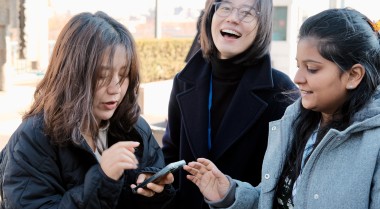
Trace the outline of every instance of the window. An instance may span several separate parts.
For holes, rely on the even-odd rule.
[[[283,6],[281,7],[274,7],[273,22],[273,30],[272,39],[275,41],[286,41],[287,21],[287,7]]]

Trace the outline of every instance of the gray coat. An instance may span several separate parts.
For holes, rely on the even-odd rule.
[[[344,131],[330,130],[322,140],[310,157],[303,170],[301,181],[298,185],[297,193],[293,201],[296,209],[349,209],[380,209],[380,89],[378,89],[372,101],[364,108],[354,116],[354,123]],[[262,170],[262,181],[258,187],[253,187],[249,184],[236,180],[237,186],[235,196],[236,200],[230,208],[237,208],[242,209],[247,208],[272,209],[275,196],[276,186],[284,164],[286,151],[292,143],[291,136],[293,129],[291,125],[299,111],[300,100],[288,107],[282,119],[269,123],[269,136],[268,147],[264,158]]]

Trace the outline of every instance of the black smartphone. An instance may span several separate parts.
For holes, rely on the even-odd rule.
[[[145,188],[148,183],[152,182],[154,183],[159,181],[161,177],[162,177],[170,172],[172,173],[174,172],[185,165],[186,164],[185,160],[179,160],[181,161],[174,162],[169,164],[163,168],[158,172],[153,175],[131,190],[135,193],[137,193],[137,189],[140,188]]]

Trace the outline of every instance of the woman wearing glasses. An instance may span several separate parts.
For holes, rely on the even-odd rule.
[[[174,79],[168,111],[168,123],[163,140],[163,147],[166,163],[184,159],[187,163],[201,157],[205,157],[213,161],[222,172],[238,179],[257,185],[260,181],[260,174],[262,162],[267,143],[269,122],[281,118],[287,106],[292,103],[299,94],[287,94],[297,88],[287,75],[272,68],[269,54],[272,32],[272,0],[225,0],[223,1],[212,1],[207,5],[202,19],[200,40],[201,44],[201,51],[194,55],[184,68]],[[182,170],[176,176],[174,185],[178,190],[174,208],[189,208],[193,209],[208,208],[199,190],[193,183],[186,179],[186,171]]]

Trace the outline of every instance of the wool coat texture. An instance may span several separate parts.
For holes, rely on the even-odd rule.
[[[200,51],[195,54],[182,71],[175,76],[168,108],[168,124],[163,139],[163,150],[166,163],[183,160],[187,162],[194,161],[200,157],[205,157],[213,161],[221,171],[234,178],[249,182],[253,185],[257,185],[260,181],[260,174],[263,158],[267,145],[269,122],[281,118],[287,106],[296,100],[283,92],[298,89],[287,75],[272,68],[269,55],[264,57],[256,64],[245,70],[230,104],[215,136],[211,149],[208,148],[208,106],[211,69],[210,63],[204,60]],[[176,172],[174,185],[177,190],[173,208],[195,209],[208,208],[199,190],[193,183],[186,179],[187,171],[182,170]]]

